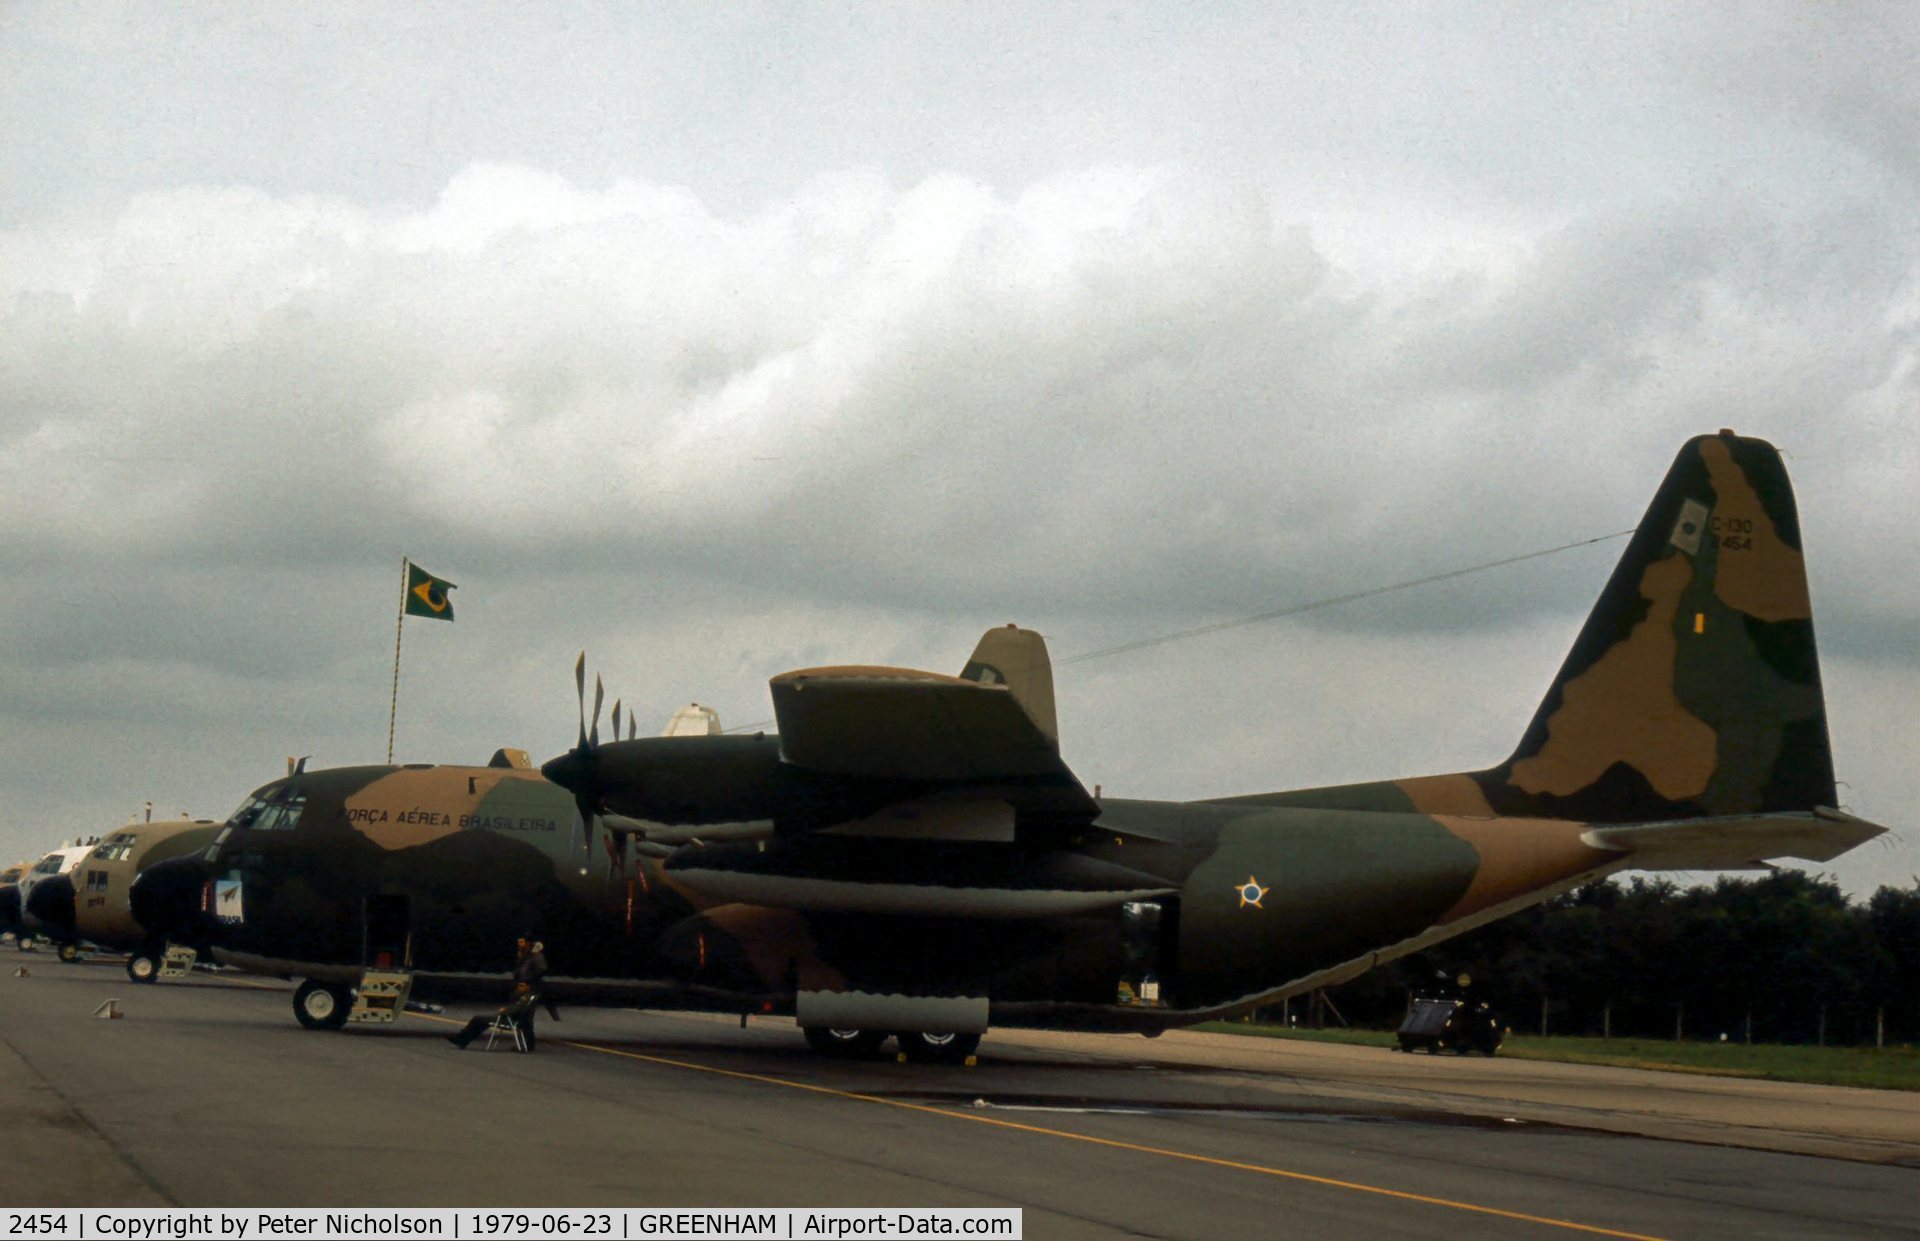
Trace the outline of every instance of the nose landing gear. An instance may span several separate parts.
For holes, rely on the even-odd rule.
[[[293,1005],[296,1018],[305,1029],[339,1029],[346,1023],[351,1007],[351,996],[345,987],[310,979],[303,982],[294,994]]]

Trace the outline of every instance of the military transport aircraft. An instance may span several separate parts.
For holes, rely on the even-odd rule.
[[[251,793],[200,854],[161,862],[144,870],[131,889],[132,915],[151,936],[149,952],[168,942],[249,971],[305,979],[294,995],[295,1016],[311,1029],[345,1024],[365,970],[403,971],[414,996],[498,996],[519,934],[539,933],[572,976],[554,980],[551,991],[574,1002],[639,1003],[674,989],[640,982],[652,974],[652,946],[663,928],[693,912],[661,884],[656,863],[667,850],[606,831],[580,812],[575,796],[543,778],[522,750],[501,749],[487,766],[411,765],[298,770]],[[671,726],[679,740],[718,728],[698,707],[683,709]],[[651,870],[632,864],[644,850],[655,864]]]
[[[18,881],[32,868],[33,860],[24,860],[0,870],[0,936],[12,935],[23,944],[24,927],[20,917],[22,910]]]
[[[149,927],[210,934],[218,957],[309,979],[337,1007],[375,937],[379,901],[410,927],[419,968],[500,973],[518,923],[537,920],[558,972],[634,1003],[793,1014],[816,1050],[865,1054],[893,1035],[912,1059],[967,1055],[991,1023],[1158,1032],[1334,984],[1620,869],[1745,869],[1785,856],[1823,862],[1885,830],[1838,810],[1797,514],[1781,460],[1769,443],[1724,432],[1685,444],[1512,756],[1486,770],[1178,803],[1095,797],[1060,760],[1049,658],[1040,635],[1012,626],[987,632],[959,676],[871,666],[787,672],[770,682],[779,734],[626,739],[599,740],[599,687],[589,730],[581,669],[579,743],[542,770],[578,800],[553,801],[529,772],[431,768],[413,778],[451,783],[451,801],[373,795],[407,771],[356,769],[267,786],[203,859],[151,868]],[[502,788],[527,802],[497,811],[485,803]]]
[[[59,940],[37,915],[32,894],[46,884],[58,881],[68,875],[92,849],[98,840],[90,840],[61,847],[45,855],[22,875],[13,887],[11,896],[0,915],[9,920],[15,932],[18,945],[24,950],[33,938],[43,936],[55,942],[62,960],[71,961],[77,956],[77,945]]]
[[[132,880],[150,864],[203,850],[220,826],[214,820],[181,820],[130,824],[109,833],[68,872],[47,877],[33,887],[27,901],[28,912],[37,919],[41,934],[57,946],[65,960],[84,942],[130,954],[126,971],[135,982],[153,982],[158,978],[164,941],[156,941],[132,916],[129,894]]]

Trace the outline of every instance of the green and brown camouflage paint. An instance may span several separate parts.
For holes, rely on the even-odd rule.
[[[781,734],[583,742],[536,773],[514,768],[348,768],[289,777],[255,794],[268,806],[302,799],[296,826],[275,832],[240,817],[209,859],[212,871],[244,878],[244,920],[213,928],[229,956],[293,972],[362,959],[362,902],[380,893],[410,898],[415,962],[423,971],[501,970],[513,935],[537,929],[560,976],[643,981],[661,1003],[791,1012],[801,991],[989,997],[994,1022],[1159,1030],[1333,983],[1636,862],[1607,828],[1696,824],[1713,834],[1807,822],[1835,796],[1797,516],[1779,455],[1765,442],[1722,433],[1686,443],[1512,756],[1487,770],[1179,803],[1093,798],[1060,762],[1050,669],[1040,636],[1013,627],[989,631],[960,676],[859,666],[799,670],[770,683]],[[1825,858],[1878,830],[1854,822],[1808,829]],[[1163,911],[1145,962],[1124,920],[1144,901]],[[1143,969],[1158,975],[1162,1003],[1124,1002],[1115,982]]]
[[[1594,825],[1660,823],[1815,810],[1835,803],[1833,777],[1797,514],[1782,462],[1770,444],[1725,433],[1693,439],[1682,448],[1521,742],[1506,763],[1481,771],[1174,804],[1104,800],[1074,847],[1089,856],[1122,862],[1177,886],[1178,924],[1164,981],[1175,1010],[1138,1014],[1142,1023],[1172,1023],[1241,1008],[1353,975],[1630,864],[1629,854],[1592,842]],[[1041,1019],[1048,1004],[1090,1020],[1118,964],[1112,937],[1059,938],[994,928],[992,943],[1004,964],[991,983],[997,1014]],[[840,973],[893,980],[915,972],[896,953],[848,949]],[[704,937],[708,973],[723,959],[727,928],[712,920]],[[899,936],[867,920],[871,940],[906,941],[938,960],[925,936]],[[880,676],[878,669],[821,669],[805,675]],[[954,941],[977,942],[977,930],[951,925]],[[1063,942],[1098,965],[1065,960]],[[758,982],[773,987],[777,977],[757,965]],[[1023,835],[1059,824],[1021,822]],[[815,930],[815,943],[841,942]]]

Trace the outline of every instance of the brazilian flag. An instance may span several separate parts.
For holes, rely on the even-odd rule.
[[[405,615],[452,621],[454,617],[449,592],[457,588],[454,584],[435,577],[420,567],[408,562],[408,579],[404,611]]]

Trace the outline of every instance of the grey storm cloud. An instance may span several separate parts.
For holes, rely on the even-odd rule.
[[[1840,760],[1866,815],[1920,817],[1920,789],[1882,732],[1920,688],[1915,409],[1920,407],[1920,227],[1899,119],[1920,102],[1900,63],[1913,31],[1890,11],[1869,31],[1836,14],[1775,9],[1735,30],[1709,15],[1486,10],[1478,21],[1391,6],[1352,17],[1126,13],[1098,23],[1037,18],[1019,48],[967,62],[961,48],[1003,47],[1005,20],[945,12],[914,26],[867,11],[840,42],[800,21],[776,50],[754,23],[683,10],[676,30],[583,7],[569,36],[502,9],[496,29],[344,7],[292,45],[274,12],[134,6],[102,18],[32,9],[5,38],[7,167],[0,199],[0,715],[8,734],[0,839],[21,851],[114,821],[154,791],[209,814],[269,776],[289,751],[332,764],[382,756],[401,555],[459,583],[456,624],[408,630],[400,757],[477,761],[501,743],[557,752],[573,735],[569,663],[582,645],[646,720],[696,696],[739,725],[766,715],[765,678],[787,667],[852,659],[955,668],[982,626],[1016,619],[1048,632],[1057,658],[1612,533],[1633,525],[1682,438],[1728,425],[1786,448],[1803,509]],[[1111,789],[1174,797],[1450,769],[1496,761],[1512,744],[1618,551],[1609,543],[1275,623],[1060,668],[1068,757]],[[1901,858],[1869,857],[1850,881],[1900,880]],[[664,49],[700,45],[701,78]],[[338,80],[296,106],[292,83]]]

